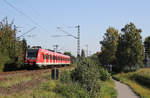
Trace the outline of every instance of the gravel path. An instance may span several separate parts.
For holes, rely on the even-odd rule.
[[[118,98],[139,98],[132,90],[131,88],[126,85],[115,80],[114,79],[116,87],[116,88],[118,92]]]

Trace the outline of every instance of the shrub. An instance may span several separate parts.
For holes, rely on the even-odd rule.
[[[85,92],[87,91],[82,88],[81,87],[78,83],[74,83],[70,82],[70,84],[61,83],[57,83],[57,85],[55,86],[57,86],[55,90],[56,93],[62,95],[60,96],[64,96],[66,98],[90,98],[87,92]]]
[[[112,79],[111,78],[111,76],[109,72],[103,68],[99,68],[100,75],[100,79],[104,81]]]
[[[71,81],[71,72],[69,71],[63,71],[61,74],[60,81],[64,83],[72,82]]]
[[[100,84],[97,82],[100,80],[99,77],[99,73],[98,66],[91,61],[87,59],[82,59],[79,63],[76,69],[75,70],[72,74],[72,78],[73,80],[78,82],[83,88],[87,90],[90,96],[91,97],[93,98],[97,96],[100,91]]]

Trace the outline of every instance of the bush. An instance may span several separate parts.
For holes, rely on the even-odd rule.
[[[57,85],[55,86],[57,86],[55,90],[56,93],[62,95],[60,96],[64,96],[66,98],[90,98],[87,92],[85,92],[87,91],[82,88],[81,87],[78,83],[72,83],[68,84],[62,83],[57,83]]]
[[[99,73],[98,66],[91,61],[87,59],[82,59],[79,63],[76,69],[75,70],[72,74],[72,78],[73,80],[78,82],[89,94],[91,98],[92,97],[93,98],[97,96],[100,91],[100,85],[98,81],[100,80],[99,77],[100,76]]]
[[[103,68],[99,68],[100,75],[100,79],[104,81],[112,79],[111,78],[111,76],[109,72]]]
[[[60,81],[64,83],[72,82],[71,81],[71,72],[69,71],[63,71],[61,74]]]

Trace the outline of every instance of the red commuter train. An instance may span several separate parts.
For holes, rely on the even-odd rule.
[[[42,68],[40,67],[45,67],[55,65],[69,65],[70,63],[70,56],[69,56],[59,53],[44,49],[38,48],[31,48],[27,49],[27,50],[25,58],[25,65],[27,65],[31,67],[38,67]]]

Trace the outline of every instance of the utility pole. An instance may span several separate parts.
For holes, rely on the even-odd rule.
[[[53,45],[55,53],[56,52],[58,52],[58,49],[59,45],[55,44],[57,45]]]
[[[56,28],[65,33],[65,35],[54,35],[51,37],[60,37],[69,36],[74,38],[77,39],[77,63],[78,63],[80,55],[80,25],[78,25],[74,27],[77,28],[77,36],[75,36],[62,29],[60,28],[62,27],[58,27]]]
[[[75,27],[78,29],[78,34],[77,37],[78,35],[77,40],[77,63],[79,61],[80,53],[80,26],[79,25]]]

